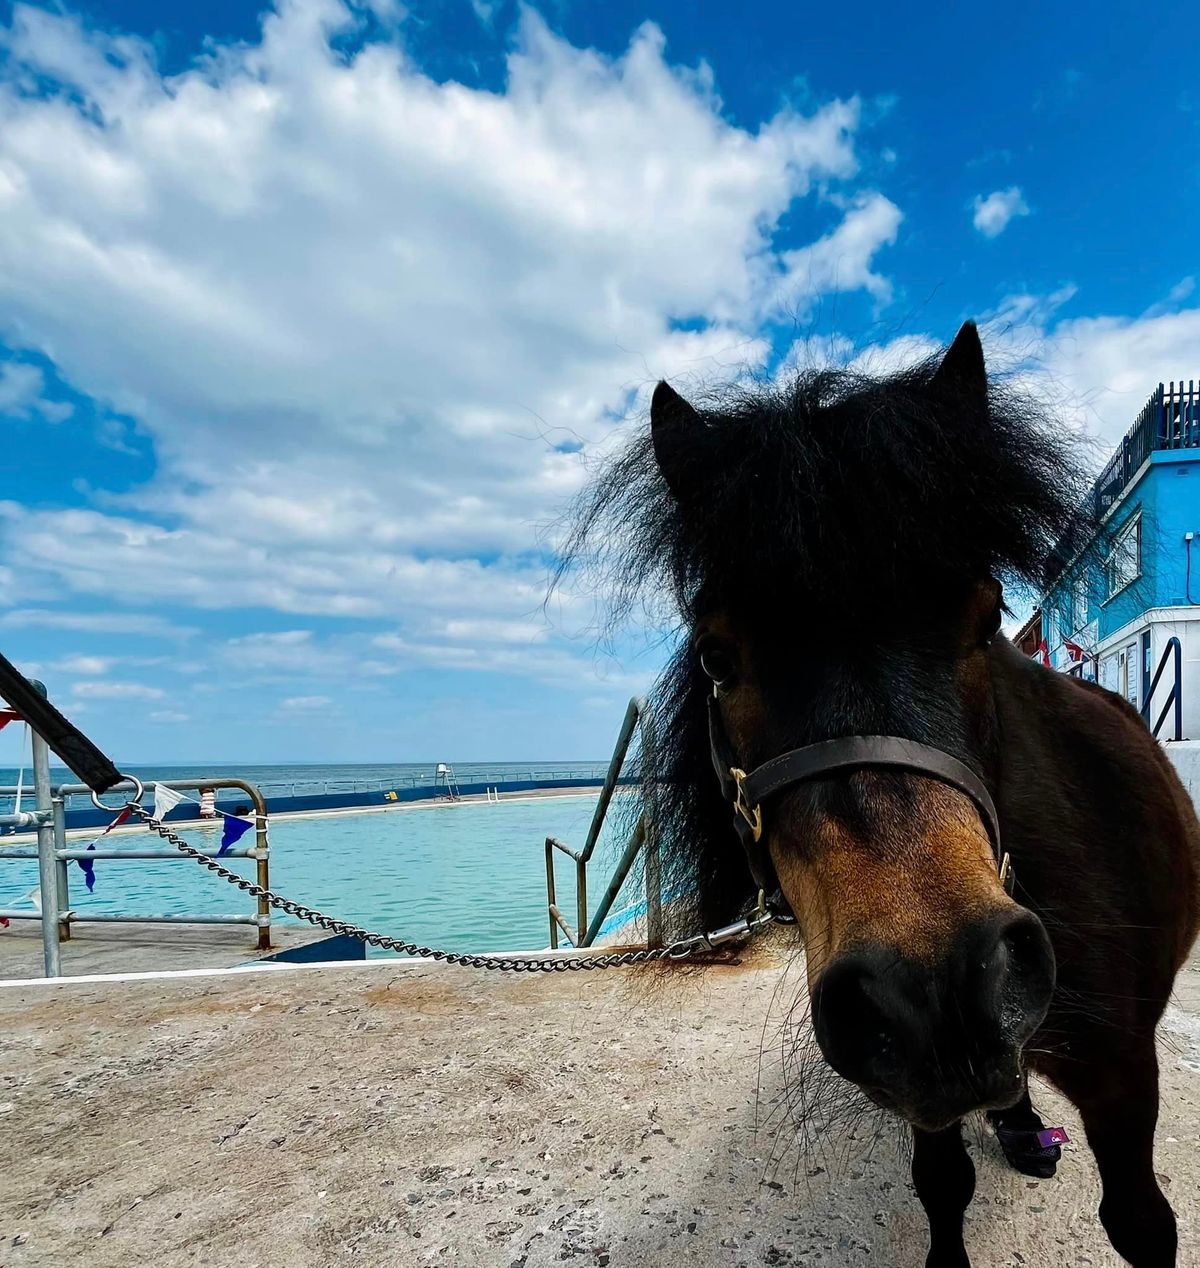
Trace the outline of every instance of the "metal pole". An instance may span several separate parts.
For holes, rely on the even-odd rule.
[[[256,848],[258,855],[256,866],[256,882],[262,889],[270,889],[269,862],[268,826],[266,803],[259,790],[255,787],[251,794],[255,810]],[[260,897],[258,903],[259,926],[257,948],[262,951],[271,948],[270,932],[270,906],[266,898]]]
[[[555,878],[553,854],[553,838],[547,837],[545,843],[547,887],[550,934],[550,950],[558,949],[558,930],[554,916],[556,905]]]
[[[65,826],[65,799],[61,793],[52,798],[52,807],[54,842],[56,857],[58,912],[65,913],[70,911],[69,890],[68,862],[57,853],[66,847]],[[69,919],[63,919],[60,926],[61,940],[71,940],[71,923]]]
[[[60,957],[60,931],[57,862],[55,851],[55,830],[51,821],[52,799],[49,765],[49,749],[44,739],[32,729],[32,760],[36,809],[46,812],[45,821],[39,824],[37,831],[39,859],[39,876],[42,918],[41,922],[45,977],[50,978],[61,976]],[[46,687],[41,683],[31,679],[31,684],[42,696],[47,696]]]
[[[652,713],[644,701],[638,701],[638,713],[641,737],[640,772],[642,781],[643,811],[640,823],[645,839],[644,865],[647,909],[646,926],[648,948],[657,948],[663,945],[662,888],[660,841],[658,831],[660,785],[657,778],[657,768],[653,751],[655,742]]]
[[[577,933],[574,941],[577,946],[585,935],[588,927],[587,908],[587,861],[581,858],[577,863]]]

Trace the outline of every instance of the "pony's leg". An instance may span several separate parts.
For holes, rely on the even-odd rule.
[[[1026,1079],[1022,1097],[1015,1105],[999,1111],[988,1111],[987,1118],[992,1124],[1007,1161],[1017,1171],[1036,1178],[1046,1179],[1054,1176],[1061,1152],[1058,1146],[1042,1147],[1035,1137],[1046,1125],[1032,1105]]]
[[[1153,1167],[1153,1145],[1158,1113],[1158,1064],[1152,1038],[1135,1057],[1116,1063],[1092,1085],[1086,1075],[1096,1076],[1104,1067],[1091,1066],[1068,1073],[1059,1084],[1078,1108],[1102,1179],[1102,1197],[1099,1218],[1115,1250],[1135,1268],[1175,1268],[1178,1235],[1174,1213],[1158,1184]]]
[[[961,1124],[956,1124],[939,1132],[929,1133],[914,1128],[914,1147],[912,1163],[912,1177],[916,1191],[928,1218],[930,1231],[930,1248],[925,1268],[971,1268],[963,1238],[963,1217],[975,1189],[975,1171],[962,1139]]]

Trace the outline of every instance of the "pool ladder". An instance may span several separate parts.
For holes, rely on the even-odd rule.
[[[647,754],[651,741],[650,719],[644,702],[635,697],[629,702],[584,845],[578,852],[556,838],[547,836],[545,842],[550,948],[557,949],[560,930],[572,947],[589,947],[593,945],[638,855],[645,851],[646,909],[647,946],[655,947],[662,944],[661,874],[658,844],[649,815],[645,810],[639,818],[596,911],[589,922],[587,896],[587,869],[601,832],[612,797],[621,778],[621,774],[635,730],[641,729],[641,751]],[[557,849],[574,861],[576,872],[576,928],[572,929],[557,904],[555,883],[554,854]]]

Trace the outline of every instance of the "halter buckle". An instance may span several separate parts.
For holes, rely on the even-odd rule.
[[[738,768],[730,768],[730,774],[735,782],[736,792],[734,803],[734,810],[750,827],[753,842],[758,842],[761,837],[763,824],[761,806],[749,806],[744,793],[743,781],[747,778],[746,772]]]
[[[1011,896],[1013,890],[1015,878],[1013,872],[1010,853],[1004,851],[998,873],[1000,882],[1005,893]]]

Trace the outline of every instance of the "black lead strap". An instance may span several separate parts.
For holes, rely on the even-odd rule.
[[[111,760],[55,707],[37,687],[0,653],[0,696],[44,739],[51,750],[81,781],[99,795],[121,782],[123,777]]]

